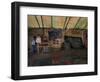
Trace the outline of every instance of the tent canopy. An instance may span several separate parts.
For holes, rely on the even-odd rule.
[[[76,28],[83,29],[87,29],[88,23],[88,18],[86,17],[80,17],[66,16],[46,16],[40,15],[42,16],[38,15],[40,16],[34,15],[28,15],[28,28],[59,28],[63,29]]]

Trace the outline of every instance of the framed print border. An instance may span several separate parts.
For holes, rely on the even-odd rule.
[[[37,3],[21,2],[12,2],[11,7],[12,12],[11,13],[11,30],[12,28],[11,33],[11,78],[15,80],[33,79],[48,78],[66,77],[79,76],[97,75],[97,21],[98,23],[97,18],[97,7],[91,6],[83,6],[73,5],[69,5],[53,4]],[[25,75],[21,76],[20,74],[21,70],[20,69],[20,43],[21,45],[20,40],[20,16],[21,18],[20,14],[21,10],[20,12],[20,7],[22,7],[23,6],[28,7],[49,8],[66,9],[64,10],[69,9],[75,10],[73,9],[80,10],[93,10],[94,12],[94,28],[95,26],[94,31],[94,71],[92,72],[85,72],[71,73],[67,73],[51,74],[35,75],[29,75],[25,76],[27,75],[23,76]]]

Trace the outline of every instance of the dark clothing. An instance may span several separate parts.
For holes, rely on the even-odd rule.
[[[34,55],[37,51],[37,46],[36,45],[32,45],[32,52]]]
[[[37,51],[37,47],[36,42],[33,38],[32,45],[32,52],[33,56]]]

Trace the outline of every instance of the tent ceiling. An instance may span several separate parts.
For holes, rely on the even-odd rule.
[[[86,17],[78,17],[64,16],[42,16],[28,15],[28,27],[31,28],[63,28],[61,29],[66,28],[74,28],[87,29],[88,22],[88,18]]]

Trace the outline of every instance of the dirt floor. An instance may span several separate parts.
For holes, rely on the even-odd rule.
[[[88,63],[87,60],[87,49],[86,48],[78,49],[69,49],[63,50],[59,49],[61,50],[52,48],[47,52],[43,52],[43,50],[39,50],[41,51],[38,53],[32,54],[32,53],[31,51],[28,55],[28,66],[40,66],[55,65],[71,65],[74,64],[72,65],[77,64],[87,64]]]

